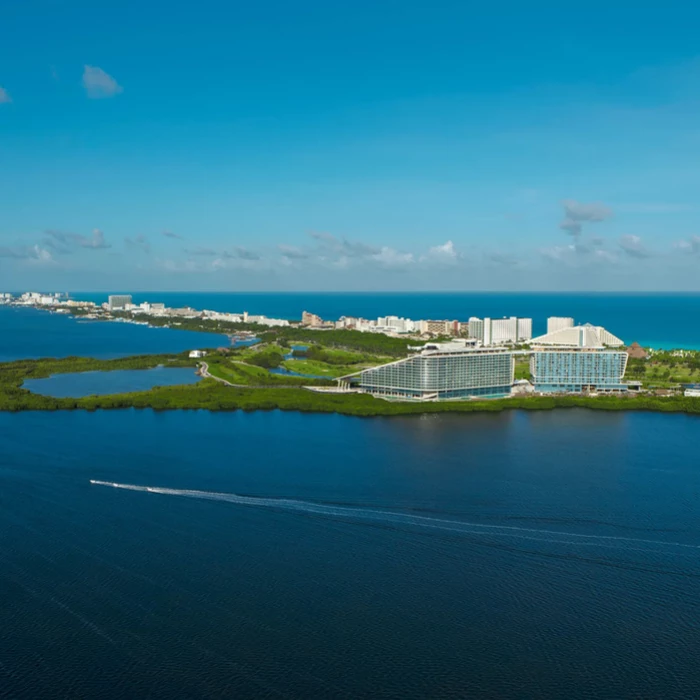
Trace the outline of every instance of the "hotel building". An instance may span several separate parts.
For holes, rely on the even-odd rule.
[[[502,349],[489,349],[469,347],[468,341],[446,343],[430,343],[421,348],[418,353],[407,358],[347,376],[341,379],[366,392],[380,397],[408,400],[440,400],[474,398],[495,398],[509,396],[514,377],[514,360],[512,352]]]
[[[577,349],[559,348],[543,349],[535,349],[530,361],[530,370],[535,392],[550,393],[613,392],[623,392],[628,390],[628,385],[623,382],[628,356],[625,351],[613,351],[600,348],[581,348]]]
[[[623,345],[622,341],[602,327],[588,324],[581,326],[564,326],[532,340],[533,352],[530,363],[531,376],[535,391],[545,393],[618,392],[628,391],[629,385],[623,382],[628,356],[627,351],[606,349],[606,347],[619,347]]]
[[[561,330],[565,328],[570,328],[574,326],[574,319],[570,317],[549,317],[547,320],[547,334],[549,334]]]
[[[499,319],[486,318],[482,319],[472,317],[469,321],[469,336],[478,340],[484,346],[489,346],[528,341],[532,336],[532,319],[512,317]]]

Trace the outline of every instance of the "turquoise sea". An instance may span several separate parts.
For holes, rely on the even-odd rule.
[[[151,292],[133,294],[135,302],[149,301],[163,301],[169,306],[188,306],[233,312],[246,312],[299,320],[304,309],[333,320],[345,315],[372,318],[388,315],[404,316],[416,319],[448,319],[467,320],[471,316],[495,318],[514,315],[533,318],[535,334],[545,333],[547,316],[572,316],[578,322],[604,326],[628,343],[637,341],[644,345],[668,348],[679,347],[700,349],[700,294],[658,293],[598,293],[592,294],[512,293],[226,293]],[[104,302],[107,294],[76,293],[75,297]]]
[[[183,331],[175,329],[155,328],[125,323],[94,321],[28,308],[0,306],[0,362],[31,358],[81,356],[105,359],[142,354],[174,353],[201,347],[215,347],[229,345],[228,337],[221,335]]]

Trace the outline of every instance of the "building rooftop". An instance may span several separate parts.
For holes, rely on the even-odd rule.
[[[619,347],[624,345],[623,341],[612,334],[602,327],[588,324],[560,329],[535,338],[530,341],[531,345],[539,345],[569,348],[601,349],[607,346]]]

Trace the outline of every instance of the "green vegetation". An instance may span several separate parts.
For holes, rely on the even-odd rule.
[[[273,347],[269,347],[257,352],[250,353],[247,359],[248,363],[255,365],[266,370],[279,368],[284,359],[283,353]]]
[[[326,394],[289,386],[299,381],[309,385],[308,379],[271,375],[261,368],[249,365],[221,362],[216,357],[210,368],[229,380],[243,375],[251,387],[233,388],[209,378],[193,385],[159,387],[143,392],[106,396],[94,396],[77,399],[59,399],[33,394],[21,387],[23,380],[65,372],[148,368],[163,364],[174,366],[192,366],[193,362],[183,354],[135,357],[106,361],[87,358],[45,359],[0,364],[0,411],[141,408],[151,408],[157,410],[190,409],[223,410],[270,410],[275,409],[314,412],[333,412],[358,416],[388,416],[439,413],[499,412],[505,410],[548,410],[556,408],[585,408],[614,411],[625,410],[700,413],[700,400],[682,397],[630,396],[585,397],[581,396],[525,397],[486,401],[468,401],[433,403],[390,402],[360,394]],[[266,374],[270,382],[269,387],[258,384]],[[275,385],[279,381],[288,386]]]
[[[525,379],[530,379],[530,358],[527,356],[516,356],[515,359],[514,377],[516,380]]]
[[[318,380],[307,377],[298,377],[271,373],[259,366],[238,361],[214,360],[207,359],[209,373],[214,376],[236,385],[245,385],[253,387],[268,386],[291,386],[324,385],[333,384],[327,380]]]
[[[311,344],[325,348],[331,348],[356,352],[378,356],[395,358],[407,356],[407,346],[421,344],[419,340],[408,338],[396,338],[377,333],[367,333],[351,330],[313,330],[306,328],[275,328],[260,333],[260,338],[264,341],[268,342],[284,340],[290,344]]]
[[[681,384],[700,382],[700,352],[694,351],[675,351],[683,354],[675,354],[671,351],[658,351],[646,359],[629,358],[625,379],[642,381],[647,388],[667,388]]]

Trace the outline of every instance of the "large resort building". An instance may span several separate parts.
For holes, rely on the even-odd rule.
[[[626,392],[629,387],[623,382],[628,356],[625,351],[611,351],[600,348],[583,348],[574,350],[557,348],[535,349],[531,356],[530,365],[531,376],[535,391],[541,393],[595,393]]]
[[[501,398],[510,396],[514,381],[515,356],[530,356],[530,374],[534,391],[538,393],[595,393],[626,392],[630,386],[623,381],[628,356],[625,350],[609,350],[610,346],[623,345],[621,341],[600,326],[565,327],[534,340],[529,350],[515,350],[502,347],[475,347],[475,339],[440,343],[429,343],[422,347],[413,349],[416,353],[406,358],[340,378],[342,384],[385,399],[426,401],[480,398]]]
[[[624,346],[622,341],[602,327],[586,324],[579,326],[563,326],[532,340],[533,353],[530,362],[531,379],[536,392],[545,393],[576,393],[623,392],[628,390],[629,386],[623,382],[628,356],[626,351],[608,349]]]
[[[514,358],[512,352],[496,348],[475,348],[466,341],[457,342],[427,344],[416,354],[404,359],[360,372],[342,379],[363,391],[386,398],[410,400],[437,400],[475,398],[497,398],[509,396],[514,378]]]

